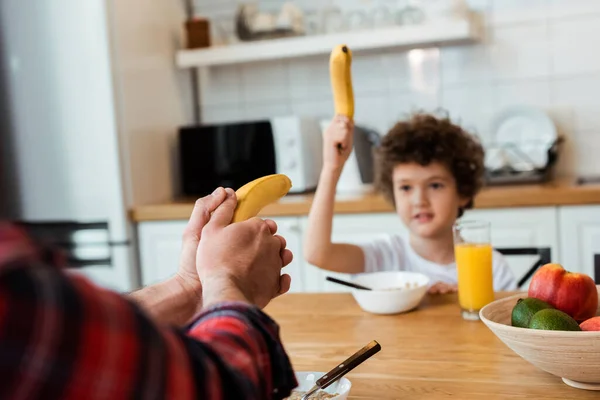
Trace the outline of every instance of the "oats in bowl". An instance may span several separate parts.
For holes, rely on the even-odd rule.
[[[330,399],[335,397],[339,395],[337,393],[333,394],[330,394],[322,390],[320,390],[310,396],[309,400],[321,400]],[[289,397],[284,400],[301,400],[302,396],[307,392],[305,391],[292,391],[292,395]]]

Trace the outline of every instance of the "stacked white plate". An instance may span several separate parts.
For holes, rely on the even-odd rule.
[[[489,170],[498,170],[508,166],[517,171],[528,171],[544,168],[548,162],[548,150],[558,138],[558,134],[554,124],[547,114],[540,110],[529,106],[513,106],[502,111],[494,119],[492,125],[492,136],[493,144],[487,148],[485,164]]]

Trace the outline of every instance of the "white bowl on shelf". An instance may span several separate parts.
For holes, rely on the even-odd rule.
[[[398,271],[392,271],[388,272],[379,272],[358,274],[353,276],[351,280],[354,283],[373,289],[374,290],[353,289],[352,294],[361,308],[365,311],[376,314],[395,314],[409,311],[417,307],[427,292],[428,287],[430,280],[426,275],[416,272]]]

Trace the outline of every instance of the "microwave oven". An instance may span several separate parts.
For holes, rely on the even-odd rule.
[[[266,175],[278,173],[287,175],[293,183],[290,193],[301,193],[313,191],[317,185],[322,163],[322,136],[319,121],[315,119],[293,116],[252,121],[180,127],[178,134],[178,150],[180,162],[181,190],[184,196],[200,197],[209,194],[218,186],[229,187],[235,190],[253,180]]]

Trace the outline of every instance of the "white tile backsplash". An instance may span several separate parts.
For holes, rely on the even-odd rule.
[[[242,81],[243,95],[246,102],[272,102],[278,100],[286,100],[289,96],[289,73],[288,64],[284,61],[269,61],[263,62],[249,63],[242,68]]]
[[[440,107],[441,103],[440,92],[431,93],[421,92],[398,92],[400,93],[395,93],[390,96],[389,108],[390,112],[389,123],[390,126],[401,119],[407,118],[407,116],[416,112],[435,112]]]
[[[193,0],[194,10],[195,8],[196,13],[201,15],[209,12],[216,9],[235,9],[238,2],[237,0]]]
[[[576,163],[574,163],[574,172],[578,175],[596,175],[600,174],[600,165],[598,156],[600,153],[600,136],[597,131],[582,131],[575,134],[575,139],[572,144],[574,148],[573,155],[576,159]]]
[[[246,120],[255,120],[266,119],[270,117],[281,116],[286,116],[291,114],[292,110],[291,106],[284,102],[278,102],[276,103],[266,103],[262,104],[256,103],[247,103],[244,110],[243,115]]]
[[[518,81],[500,82],[493,84],[492,90],[494,103],[493,104],[496,111],[501,112],[502,109],[513,106],[516,104],[537,107],[547,111],[551,104],[551,98],[550,81],[544,77],[543,79]]]
[[[491,124],[495,114],[508,107],[522,104],[541,108],[549,114],[563,134],[568,136],[559,167],[568,173],[599,171],[600,131],[599,102],[596,94],[600,92],[600,20],[600,0],[467,0],[467,4],[483,16],[485,37],[481,43],[440,48],[416,49],[409,52],[400,49],[354,53],[353,77],[356,100],[356,122],[371,126],[384,134],[393,123],[415,111],[434,111],[440,107],[448,111],[451,118],[478,135],[485,141],[489,141]],[[211,122],[263,118],[287,113],[330,119],[334,112],[329,75],[329,55],[302,58],[212,68],[208,78],[201,81],[203,121]],[[222,16],[235,10],[238,0],[195,0],[207,14]],[[355,7],[372,7],[378,4],[399,4],[410,0],[355,0]],[[297,0],[301,8],[313,10],[325,4],[319,0]],[[279,0],[273,0],[271,4],[279,5]]]
[[[409,74],[407,52],[405,51],[391,50],[383,51],[382,60],[385,76],[388,80],[387,84],[390,91],[399,90],[407,90],[409,86],[408,76]]]
[[[441,48],[441,77],[444,86],[460,85],[477,83],[489,81],[491,74],[489,51],[487,46],[477,44],[470,46],[460,46]]]
[[[551,82],[552,103],[554,107],[570,108],[573,114],[574,130],[581,131],[596,130],[600,135],[600,72],[595,74],[585,75],[569,78],[562,78],[556,79]]]
[[[289,60],[289,76],[290,90],[288,94],[291,98],[296,99],[309,100],[314,99],[331,98],[331,86],[329,76],[329,58],[326,56],[315,56],[298,59]]]
[[[242,121],[245,119],[245,114],[243,109],[241,105],[217,105],[215,106],[203,106],[201,109],[201,117],[202,123],[207,124],[214,124],[231,122]]]
[[[407,52],[389,52],[383,56],[383,62],[390,92],[394,93],[398,91],[409,91],[419,93],[436,93],[439,89],[441,81],[441,75],[440,50],[436,48],[428,49],[413,49]]]
[[[385,75],[383,57],[379,54],[367,54],[362,56],[354,58],[352,64],[352,77],[354,93],[358,96],[362,95],[383,94],[387,93],[388,88],[387,79],[386,73]]]
[[[320,100],[315,99],[311,100],[291,99],[291,105],[292,113],[295,115],[312,117],[323,118],[331,118],[334,113],[334,107],[333,102],[331,98],[328,98]]]
[[[549,13],[549,0],[493,0],[491,8],[491,17],[490,21],[494,25],[525,24],[535,21],[545,21]]]
[[[550,18],[555,19],[576,16],[587,16],[595,14],[600,14],[600,1],[596,0],[549,0],[550,8]]]
[[[492,85],[487,83],[483,84],[465,85],[460,87],[444,88],[442,92],[442,107],[449,112],[451,119],[460,124],[469,131],[478,135],[484,141],[490,137],[489,126],[494,110]]]
[[[219,68],[205,69],[203,74],[199,74],[201,77],[201,82],[199,82],[199,89],[201,100],[201,104],[209,106],[216,105],[235,104],[239,104],[243,102],[242,93],[241,76],[240,67],[237,65],[227,65]]]
[[[385,133],[389,128],[389,119],[390,113],[389,109],[390,103],[386,97],[378,96],[357,96],[355,99],[355,114],[354,119],[356,124],[362,124],[377,130],[380,133]]]
[[[548,37],[547,25],[543,22],[533,24],[509,26],[494,28],[490,35],[489,55],[490,59],[490,72],[492,80],[501,80],[546,77],[551,74],[551,49]]]
[[[474,11],[483,13],[487,13],[491,10],[492,0],[467,0],[466,3],[468,8]]]
[[[552,104],[547,110],[548,114],[553,121],[556,127],[559,134],[564,136],[574,134],[575,130],[575,114],[573,109],[570,105],[558,106]],[[551,89],[551,98],[552,96],[552,86]]]
[[[553,70],[554,74],[561,75],[569,75],[600,71],[600,39],[600,15],[594,15],[592,16],[572,19],[552,21],[550,24],[550,34],[553,44],[552,54]]]

